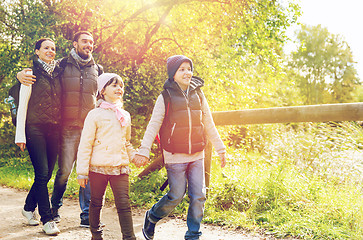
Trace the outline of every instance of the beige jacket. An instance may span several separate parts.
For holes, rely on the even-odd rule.
[[[78,175],[88,176],[89,169],[90,165],[95,166],[108,167],[127,166],[134,157],[135,151],[130,143],[131,133],[131,120],[130,115],[127,111],[122,110],[127,121],[127,125],[122,127],[117,119],[115,112],[110,109],[96,108],[89,112],[85,120],[78,149],[76,170]]]

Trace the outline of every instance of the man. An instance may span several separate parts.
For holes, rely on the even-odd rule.
[[[68,180],[73,168],[76,157],[84,120],[89,111],[95,108],[97,91],[97,78],[104,71],[94,61],[92,55],[94,44],[93,36],[90,32],[84,31],[80,31],[75,34],[73,42],[73,48],[68,57],[58,60],[60,65],[64,70],[61,77],[62,93],[62,127],[60,153],[58,163],[59,168],[55,180],[53,192],[51,200],[53,220],[59,223],[60,217],[58,210],[63,204],[63,195],[66,189]],[[89,184],[84,188],[80,188],[79,193],[79,199],[81,210],[81,227],[89,227],[89,216],[90,190]],[[18,73],[18,78],[21,83],[26,84],[33,83],[35,76],[24,75],[26,69]]]

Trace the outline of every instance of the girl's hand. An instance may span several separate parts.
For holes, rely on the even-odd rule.
[[[26,145],[26,143],[16,143],[16,145],[20,147],[21,151],[24,152]]]
[[[219,155],[221,162],[221,168],[225,167],[226,163],[226,153],[220,153]]]
[[[150,160],[146,157],[141,155],[136,154],[133,159],[132,161],[135,165],[135,166],[139,168],[146,165],[149,161]]]
[[[77,179],[77,180],[79,184],[82,188],[85,188],[88,182],[88,179]]]

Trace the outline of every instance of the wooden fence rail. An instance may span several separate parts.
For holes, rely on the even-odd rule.
[[[288,123],[291,122],[318,122],[341,121],[363,121],[363,103],[346,103],[342,104],[333,104],[311,105],[301,106],[285,107],[267,108],[229,111],[212,112],[212,116],[216,125],[233,125],[256,124]],[[209,142],[206,149],[205,164],[205,172],[206,186],[209,187],[212,152],[212,147]],[[145,176],[151,172],[163,167],[163,160],[160,156],[150,164],[139,175],[139,177]]]

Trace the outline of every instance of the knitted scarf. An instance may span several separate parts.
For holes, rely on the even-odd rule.
[[[45,71],[50,75],[53,73],[55,66],[55,62],[53,59],[49,64],[45,62],[39,58],[37,60]]]
[[[76,52],[74,48],[73,48],[70,53],[70,54],[76,61],[77,62],[81,65],[83,66],[87,64],[87,63],[91,61],[92,57],[92,54],[90,54],[90,56],[86,59],[81,58]]]

